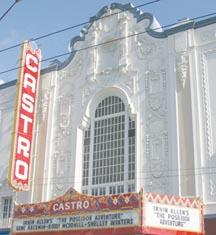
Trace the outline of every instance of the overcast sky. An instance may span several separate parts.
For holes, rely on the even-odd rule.
[[[90,17],[95,15],[103,6],[109,5],[114,1],[106,0],[31,0],[22,0],[12,8],[12,9],[0,22],[0,50],[19,43],[27,39],[35,38],[42,35],[64,28],[88,21]],[[160,0],[162,1],[140,8],[144,12],[149,12],[154,15],[162,26],[176,22],[180,19],[187,17],[188,18],[192,18],[203,15],[212,13],[216,13],[216,0]],[[79,27],[60,34],[37,41],[37,44],[41,47],[44,59],[55,55],[64,53],[68,51],[68,46],[70,41],[74,36],[78,35],[82,27]],[[19,54],[20,48],[16,48],[11,50],[3,52],[0,52],[0,72],[18,66]],[[15,0],[0,0],[0,16],[13,4]],[[0,80],[10,81],[17,79],[17,70],[0,76]],[[153,0],[132,0],[133,5],[136,6]],[[130,1],[120,0],[115,2],[124,4]],[[44,64],[42,67],[46,66],[48,64]]]

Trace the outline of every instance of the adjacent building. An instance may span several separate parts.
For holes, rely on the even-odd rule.
[[[36,127],[34,131],[34,152],[32,160],[31,190],[27,192],[15,192],[7,185],[7,175],[14,116],[16,89],[16,80],[0,85],[0,196],[1,204],[0,235],[10,230],[11,209],[14,201],[21,203],[48,201],[61,195],[72,187],[82,194],[102,195],[138,192],[143,187],[145,192],[153,192],[180,196],[199,197],[203,200],[206,225],[213,223],[216,219],[216,122],[216,78],[216,17],[205,19],[197,22],[189,19],[181,21],[169,29],[164,30],[152,14],[141,12],[129,4],[123,5],[115,3],[110,6],[102,8],[81,31],[81,35],[70,41],[70,56],[63,62],[53,61],[48,68],[42,70],[38,99]],[[209,225],[207,234],[213,234],[214,226]]]

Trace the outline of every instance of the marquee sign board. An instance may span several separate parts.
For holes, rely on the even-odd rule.
[[[32,155],[32,148],[34,135],[33,131],[35,122],[35,113],[37,101],[37,94],[39,79],[40,71],[40,67],[41,53],[40,49],[32,50],[29,43],[27,41],[22,47],[22,51],[21,55],[19,77],[17,83],[17,95],[15,109],[14,127],[12,139],[11,150],[10,162],[9,166],[8,179],[9,184],[17,191],[25,191],[29,190],[30,184],[30,171]]]
[[[203,234],[203,211],[202,204],[199,200],[191,198],[176,197],[174,196],[161,195],[150,193],[144,195],[145,201],[143,209],[143,226],[150,229],[151,233],[156,233],[156,231],[161,231],[165,230],[173,231],[174,234],[179,233],[180,230],[184,235],[186,231],[189,234]],[[160,234],[163,235],[163,233]]]
[[[92,234],[97,235],[118,234],[156,234],[163,235],[167,234],[172,235],[203,235],[203,227],[202,204],[197,199],[187,199],[176,197],[161,196],[156,194],[146,193],[131,193],[115,195],[101,196],[91,196],[80,194],[71,188],[65,195],[49,202],[31,204],[15,205],[12,229],[12,235],[31,235],[35,233],[39,235],[47,234],[58,235],[62,234],[67,235],[85,235]]]
[[[23,220],[16,220],[13,224],[13,231],[16,233],[28,231],[29,232],[35,232],[44,231],[42,232],[51,231],[63,231],[67,230],[88,229],[104,229],[112,227],[112,228],[131,227],[140,225],[140,215],[139,211],[133,210],[126,210],[128,211],[104,212],[92,213],[69,216],[46,217],[27,219]]]
[[[90,229],[111,229],[132,228],[132,229],[141,227],[141,195],[137,193],[132,193],[108,196],[89,196],[81,194],[72,189],[61,197],[51,201],[37,204],[18,205],[15,207],[13,224],[12,228],[13,234],[40,232],[68,231],[77,231],[77,229],[88,231]]]
[[[185,208],[177,206],[167,205],[168,204],[150,203],[148,201],[145,205],[145,214],[147,215],[145,221],[145,225],[147,226],[161,228],[186,231],[199,232],[202,230],[201,224],[201,220],[200,211],[194,208],[189,208],[185,207]]]

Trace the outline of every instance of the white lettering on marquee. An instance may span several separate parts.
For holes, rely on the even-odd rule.
[[[72,202],[57,203],[53,204],[53,208],[52,206],[53,211],[60,211],[77,210],[86,209],[90,207],[89,201],[70,201]]]
[[[135,210],[124,210],[126,211],[112,212],[104,212],[78,215],[56,216],[57,217],[36,218],[26,219],[28,218],[20,219],[14,219],[13,226],[13,233],[28,232],[34,232],[44,231],[42,232],[51,231],[59,231],[67,229],[68,230],[74,230],[96,228],[100,229],[103,228],[111,228],[132,227],[140,225],[140,213]],[[58,203],[54,204],[56,208],[59,208]],[[65,204],[70,202],[60,203],[61,204]],[[81,202],[82,206],[84,204]],[[77,202],[74,204],[77,205]]]

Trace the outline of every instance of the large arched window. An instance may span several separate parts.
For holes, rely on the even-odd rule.
[[[85,131],[84,138],[83,174],[82,183],[82,192],[88,194],[95,195],[116,194],[126,192],[130,192],[135,190],[135,121],[129,116],[127,107],[122,100],[122,99],[116,96],[108,96],[99,103],[96,109],[93,117],[91,117],[91,126]]]

